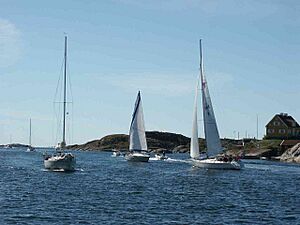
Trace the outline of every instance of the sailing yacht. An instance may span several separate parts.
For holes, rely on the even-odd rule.
[[[149,153],[148,153],[146,137],[145,132],[144,118],[143,113],[141,97],[140,91],[139,90],[135,104],[134,110],[130,127],[129,136],[130,141],[129,139],[130,144],[129,145],[129,153],[125,155],[126,160],[130,161],[139,162],[148,162],[150,157]]]
[[[203,64],[202,49],[201,38],[200,40],[200,78],[197,79],[196,91],[195,95],[193,117],[192,133],[190,149],[190,155],[194,166],[199,167],[211,169],[234,169],[239,170],[244,166],[240,160],[231,158],[221,154],[223,150],[220,139],[217,125],[210,96],[206,78],[203,71]],[[202,102],[202,106],[204,123],[204,129],[205,137],[207,148],[206,157],[199,153],[198,130],[197,116],[198,100],[198,91],[201,83]]]
[[[65,153],[64,150],[66,146],[66,114],[67,92],[67,60],[67,36],[65,36],[64,60],[64,74],[63,83],[64,87],[63,106],[63,117],[62,132],[63,134],[62,141],[59,147],[53,155],[48,155],[47,152],[44,156],[44,164],[45,168],[49,170],[62,171],[73,171],[75,170],[76,162],[75,156],[71,153]]]
[[[31,133],[32,135],[31,128],[31,119],[30,117],[29,124],[29,143],[28,147],[26,151],[28,152],[32,152],[36,150],[34,149],[36,148],[32,147],[31,140]]]

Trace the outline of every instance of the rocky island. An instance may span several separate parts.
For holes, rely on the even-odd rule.
[[[290,162],[300,162],[300,143],[291,149],[282,149],[280,145],[283,140],[268,140],[243,139],[239,140],[225,138],[221,139],[222,145],[227,154],[236,155],[244,155],[245,158],[252,159],[261,159],[259,158],[278,160]],[[183,135],[169,132],[147,131],[146,135],[149,151],[155,153],[164,151],[167,153],[185,153],[189,152],[190,144],[190,138]],[[129,136],[125,134],[111,134],[96,140],[90,141],[84,144],[68,145],[68,149],[72,150],[95,151],[111,151],[114,149],[120,151],[127,151],[129,146]],[[205,140],[199,137],[199,146],[201,150],[205,150],[206,148]]]
[[[148,131],[146,135],[148,147],[151,152],[155,152],[164,151],[171,153],[172,152],[188,152],[189,146],[190,138],[182,135],[168,132]],[[91,150],[100,151],[111,151],[114,149],[121,151],[127,151],[129,147],[129,136],[125,134],[111,134],[113,135],[108,135],[102,138],[88,142],[84,144],[76,145],[72,145],[68,146],[68,149],[77,150],[83,150],[87,151]]]

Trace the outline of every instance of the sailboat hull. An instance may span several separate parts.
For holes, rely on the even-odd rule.
[[[192,164],[196,167],[204,168],[209,169],[214,169],[231,170],[239,170],[243,168],[243,164],[240,160],[238,161],[236,161],[234,160],[230,162],[220,161],[214,158],[212,159],[197,160],[195,159],[192,160]]]
[[[64,171],[75,171],[76,161],[74,155],[70,153],[61,153],[63,154],[55,155],[51,156],[44,159],[44,163],[45,169],[51,170]]]
[[[150,157],[150,155],[149,154],[141,153],[130,153],[126,155],[125,158],[127,161],[136,162],[148,162]]]

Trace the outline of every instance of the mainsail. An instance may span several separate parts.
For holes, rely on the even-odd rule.
[[[207,152],[208,156],[214,156],[221,152],[222,150],[219,134],[215,117],[211,100],[210,96],[206,79],[203,70],[203,61],[202,52],[201,39],[200,41],[200,72],[202,91],[202,102],[203,112],[204,126],[204,130],[207,147]]]
[[[197,113],[197,109],[198,103],[197,105],[198,99],[198,98],[199,80],[200,79],[197,79],[197,83],[195,95],[194,106],[193,117],[192,128],[192,132],[190,150],[190,156],[195,159],[199,158],[199,147],[198,132],[198,128]]]
[[[129,133],[130,137],[130,143],[129,150],[132,151],[147,151],[147,145],[145,133],[145,129],[143,112],[140,92],[139,90],[137,97],[133,114]]]

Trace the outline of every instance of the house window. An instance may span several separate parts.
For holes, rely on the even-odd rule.
[[[280,134],[284,134],[285,133],[285,129],[279,129],[279,132]]]
[[[280,126],[280,122],[278,121],[274,121],[273,124],[275,126]]]
[[[268,129],[268,133],[270,134],[274,133],[274,129]]]

